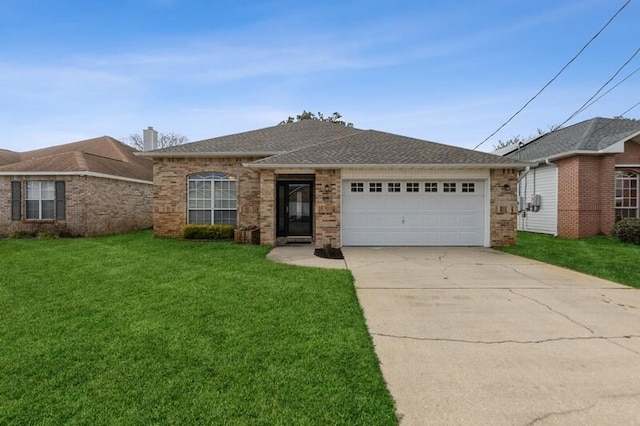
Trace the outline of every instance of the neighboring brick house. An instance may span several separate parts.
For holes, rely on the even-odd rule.
[[[0,235],[8,235],[18,230],[36,231],[47,229],[61,230],[75,236],[87,236],[116,233],[148,228],[152,227],[153,166],[150,160],[132,155],[136,150],[106,135],[98,138],[20,153],[0,149]]]
[[[516,172],[525,167],[524,163],[499,156],[371,130],[363,130],[315,120],[297,122],[136,154],[154,159],[154,232],[156,236],[178,237],[184,225],[191,223],[217,223],[260,227],[261,243],[267,245],[295,242],[314,242],[316,246],[369,245],[420,245],[497,246],[514,244],[516,228]]]
[[[640,120],[593,118],[539,137],[519,146],[513,146],[499,151],[509,158],[535,163],[532,167],[521,172],[518,191],[520,199],[518,225],[519,230],[552,234],[568,238],[581,238],[602,234],[609,234],[615,221],[627,217],[639,217],[640,133]]]

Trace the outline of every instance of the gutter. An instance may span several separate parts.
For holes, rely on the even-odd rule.
[[[453,168],[472,169],[501,169],[508,168],[521,169],[533,165],[532,163],[517,162],[519,163],[465,163],[435,164],[308,164],[304,163],[294,164],[271,164],[249,163],[243,163],[243,167],[254,169],[271,169],[294,168],[333,169],[373,169],[377,168],[394,169],[449,169]]]
[[[153,185],[153,181],[149,181],[138,179],[112,175],[102,173],[86,171],[60,172],[62,171],[36,171],[32,172],[24,171],[1,171],[0,176],[85,176],[118,180],[136,183],[147,184]]]

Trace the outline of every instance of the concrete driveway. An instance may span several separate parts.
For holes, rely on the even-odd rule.
[[[395,400],[402,425],[615,425],[640,424],[640,291],[610,282],[523,258],[484,248],[365,248],[345,247],[343,251],[347,265],[355,277],[357,291],[380,362],[383,375]]]

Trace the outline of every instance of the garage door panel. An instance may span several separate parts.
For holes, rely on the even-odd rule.
[[[405,192],[406,186],[402,184],[402,193],[368,193],[368,184],[365,182],[365,193],[350,193],[350,181],[344,183],[343,190],[342,219],[343,245],[391,245],[456,245],[471,246],[484,244],[484,221],[485,215],[484,182],[475,182],[475,193],[447,193]],[[383,182],[383,189],[387,189],[387,182]],[[424,186],[422,182],[419,189],[423,190]]]

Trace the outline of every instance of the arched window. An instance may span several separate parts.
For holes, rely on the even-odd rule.
[[[615,173],[615,215],[616,221],[626,218],[635,218],[639,217],[638,212],[638,174],[631,171],[620,171]]]
[[[188,175],[188,224],[227,224],[236,225],[237,221],[237,183],[235,179],[224,173],[214,172],[207,172],[203,173]]]

